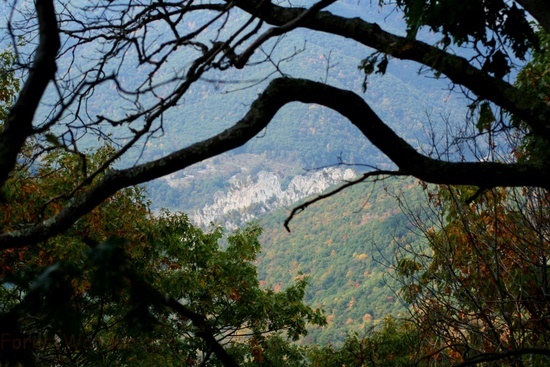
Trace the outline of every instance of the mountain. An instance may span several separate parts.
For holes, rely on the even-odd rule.
[[[325,306],[330,322],[325,330],[312,332],[312,338],[341,340],[344,330],[360,330],[374,324],[387,312],[397,312],[402,309],[393,291],[387,287],[385,276],[391,269],[388,264],[398,244],[409,239],[409,223],[390,194],[382,189],[369,190],[368,201],[358,186],[309,208],[291,223],[292,233],[287,235],[281,227],[289,208],[310,195],[318,194],[332,185],[352,177],[349,166],[358,172],[371,168],[392,169],[392,165],[358,130],[339,114],[320,106],[292,103],[281,109],[266,129],[256,138],[236,150],[147,184],[154,210],[165,208],[187,212],[199,224],[222,223],[231,229],[250,219],[259,220],[264,228],[264,254],[258,263],[265,286],[282,287],[301,272],[310,278],[310,301]],[[150,130],[156,132],[147,137],[117,163],[119,167],[127,167],[183,148],[222,131],[243,117],[252,102],[273,78],[288,75],[322,81],[361,94],[378,115],[415,147],[429,150],[438,139],[439,130],[425,131],[423,121],[433,119],[462,120],[466,104],[459,93],[450,92],[447,81],[418,75],[418,65],[391,59],[385,75],[371,75],[367,81],[359,65],[374,51],[346,39],[297,29],[287,36],[265,43],[269,58],[259,52],[251,61],[258,63],[243,70],[211,71],[191,87],[179,104],[162,116]],[[140,108],[152,101],[125,98],[116,92],[118,86],[104,82],[85,98],[87,116],[93,119],[97,116],[121,117],[132,108]],[[155,66],[134,64],[136,50],[129,48],[125,60],[106,65],[102,72],[118,74],[121,89],[133,90]],[[338,1],[330,8],[337,13],[368,18],[390,31],[403,22],[393,14],[380,14],[369,2]],[[143,121],[135,121],[122,133],[110,128],[108,122],[96,128],[100,136],[108,136],[112,142],[124,144]],[[170,79],[170,72],[190,63],[201,52],[197,49],[195,54],[174,53],[159,77]],[[87,147],[97,146],[97,137],[88,132],[74,138]],[[79,72],[68,58],[59,60],[59,74]],[[75,57],[92,62],[96,58],[94,45],[89,45]],[[153,31],[156,44],[164,43],[162,28]],[[214,32],[199,40],[209,45],[217,37]],[[180,74],[170,82],[162,83],[169,90],[182,78]],[[345,168],[326,168],[345,163]],[[223,31],[230,31],[232,24],[227,24]],[[37,116],[49,115],[38,110]]]
[[[315,203],[296,215],[290,223],[290,234],[282,226],[293,207],[320,194],[325,193],[356,177],[357,171],[343,167],[329,167],[300,174],[289,174],[287,164],[275,164],[264,157],[242,154],[227,160],[223,158],[200,165],[183,177],[165,177],[165,185],[177,186],[191,193],[199,191],[192,183],[198,175],[225,177],[217,181],[209,181],[215,193],[205,201],[210,203],[188,214],[192,220],[208,229],[210,222],[230,230],[252,220],[258,222],[264,231],[261,238],[262,252],[257,261],[260,281],[264,287],[279,290],[291,284],[296,277],[306,276],[309,282],[306,298],[307,303],[326,310],[328,325],[321,329],[312,329],[304,342],[339,343],[351,332],[363,333],[375,326],[388,314],[396,316],[406,311],[406,306],[398,296],[399,283],[392,277],[395,254],[412,246],[422,246],[423,237],[418,233],[410,214],[427,216],[423,208],[427,201],[424,186],[412,179],[388,179],[358,184],[330,197]]]
[[[392,165],[358,130],[339,114],[320,106],[293,103],[281,109],[264,132],[240,148],[148,184],[148,189],[156,210],[162,207],[186,212],[198,225],[207,226],[210,222],[232,228],[250,220],[257,220],[265,230],[262,239],[263,252],[257,264],[263,285],[279,290],[298,276],[308,276],[308,303],[325,308],[329,323],[324,329],[312,330],[305,342],[340,342],[348,332],[364,332],[375,325],[387,314],[397,315],[405,309],[396,293],[398,286],[392,277],[392,262],[396,251],[406,246],[419,245],[422,240],[400,207],[396,196],[416,207],[425,202],[419,184],[411,180],[388,180],[372,185],[359,185],[309,207],[290,222],[292,233],[284,231],[283,223],[291,208],[311,194],[315,195],[350,177],[345,170],[350,167],[359,173],[372,167],[391,169]],[[278,64],[280,73],[316,80],[326,80],[333,85],[360,93],[381,118],[414,146],[425,151],[433,149],[441,133],[434,122],[432,131],[425,131],[425,120],[449,120],[445,129],[452,129],[453,121],[463,121],[466,103],[460,94],[449,91],[448,81],[421,76],[415,63],[391,60],[385,75],[370,75],[366,91],[361,91],[365,76],[358,66],[372,51],[347,40],[298,30],[279,41],[272,57],[280,59],[290,57],[291,61]],[[263,64],[243,71],[230,71],[210,76],[210,80],[197,83],[186,97],[185,103],[165,116],[164,135],[150,141],[146,151],[135,151],[134,160],[154,157],[213,135],[230,126],[244,115],[257,94],[262,92],[269,80],[261,81],[272,69]],[[354,1],[338,2],[340,11],[361,15],[364,9]],[[392,29],[399,20],[380,14],[376,19],[383,28]],[[323,168],[346,163],[333,179]]]
[[[363,164],[388,170],[394,166],[347,120],[335,112],[319,106],[293,103],[280,110],[264,132],[256,138],[236,150],[149,184],[153,205],[158,209],[162,207],[181,210],[190,213],[214,204],[216,192],[230,188],[229,180],[235,175],[245,176],[254,171],[274,172],[284,180],[291,180],[293,176],[319,168],[343,163],[359,165],[357,170],[364,170]],[[374,110],[393,128],[414,146],[425,151],[433,150],[432,143],[439,141],[441,131],[425,131],[425,124],[419,121],[447,119],[452,130],[452,122],[463,118],[464,103],[459,96],[446,90],[446,82],[431,80],[427,82],[423,78],[403,80],[400,76],[416,66],[410,63],[395,63],[386,75],[372,77],[364,96]],[[148,159],[171,151],[176,147],[184,146],[218,133],[240,119],[246,113],[247,107],[262,89],[261,85],[251,90],[234,91],[229,83],[220,85],[218,90],[208,83],[197,85],[183,105],[165,116],[164,135],[150,141],[145,151],[136,149],[126,162],[132,164],[141,158]],[[323,47],[308,42],[306,50],[294,57],[298,68],[296,72],[311,79],[320,79],[324,55],[331,55],[331,60],[338,66],[329,71],[329,81],[333,84],[360,93],[364,75],[357,68],[361,60],[358,54],[331,51],[333,44],[328,39]],[[181,184],[172,184],[179,179]],[[224,77],[231,79],[230,73]]]
[[[423,238],[415,226],[411,213],[427,219],[424,207],[426,203],[426,193],[418,181],[410,179],[390,179],[379,182],[360,184],[347,189],[329,198],[317,202],[295,216],[290,223],[290,234],[283,227],[283,222],[289,214],[289,208],[280,208],[258,220],[264,230],[261,240],[263,248],[258,263],[260,278],[267,288],[279,289],[289,284],[295,277],[306,276],[309,280],[306,300],[314,306],[324,308],[329,323],[325,328],[312,330],[304,342],[339,343],[351,332],[364,333],[377,324],[388,314],[396,316],[406,311],[406,306],[398,296],[399,284],[393,276],[393,263],[396,253],[405,251],[411,246],[422,246]]]
[[[267,213],[279,207],[293,204],[304,198],[315,194],[319,194],[335,184],[352,179],[357,175],[350,169],[334,168],[330,167],[303,175],[297,175],[291,178],[288,183],[282,182],[280,177],[275,172],[261,171],[254,176],[249,176],[243,181],[238,181],[234,177],[229,180],[230,188],[226,191],[219,191],[214,194],[213,203],[191,213],[191,219],[198,225],[205,226],[212,222],[217,222],[221,219],[228,219],[221,224],[228,229],[235,229],[246,222],[256,218],[258,213]]]
[[[364,73],[359,67],[362,60],[372,54],[373,50],[341,37],[297,29],[286,36],[269,42],[264,48],[273,50],[269,57],[276,65],[268,61],[260,62],[262,55],[259,51],[253,61],[259,63],[241,70],[229,69],[222,72],[212,71],[190,88],[182,102],[163,116],[163,124],[156,136],[135,149],[120,165],[127,166],[139,161],[154,158],[209,137],[224,130],[244,116],[252,102],[273,78],[288,75],[327,82],[335,86],[353,91],[361,95],[385,122],[414,146],[425,151],[433,150],[432,144],[439,141],[445,129],[452,129],[453,120],[463,122],[467,103],[461,93],[450,91],[449,81],[428,76],[414,63],[391,59],[384,75],[375,74],[368,77],[367,89],[363,92]],[[179,185],[168,184],[165,178],[150,184],[153,205],[158,209],[164,207],[192,212],[214,203],[214,194],[221,189],[229,188],[228,180],[235,174],[249,175],[250,166],[266,165],[259,170],[273,172],[270,167],[281,163],[287,166],[285,177],[303,173],[309,170],[341,163],[369,165],[385,169],[393,167],[389,161],[345,118],[331,110],[312,104],[292,103],[282,108],[269,125],[259,136],[236,150],[198,166],[173,175],[168,180],[189,179],[192,175],[194,183]],[[404,23],[396,13],[382,14],[376,6],[365,2],[339,1],[329,9],[343,15],[364,17],[391,31],[397,30]],[[108,100],[110,95],[97,96],[97,108],[113,106]],[[123,70],[129,81],[135,70]],[[437,121],[449,121],[449,126],[438,127]],[[245,162],[235,170],[232,160]],[[232,175],[225,174],[223,165],[228,165]],[[426,131],[424,127],[432,125],[434,131]],[[219,167],[211,170],[206,167]]]

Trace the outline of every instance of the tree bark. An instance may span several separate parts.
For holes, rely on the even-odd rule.
[[[16,165],[17,158],[26,140],[33,132],[33,119],[47,86],[54,77],[57,69],[56,62],[56,57],[60,47],[60,40],[53,0],[35,0],[39,27],[39,42],[30,72],[15,103],[10,111],[3,130],[0,134],[0,189]]]
[[[399,175],[411,175],[429,183],[460,185],[472,185],[487,188],[499,186],[533,186],[550,188],[550,172],[546,166],[541,167],[526,163],[458,162],[443,161],[422,155],[384,123],[358,94],[321,83],[303,79],[281,78],[272,81],[263,93],[255,100],[247,114],[233,126],[215,136],[170,154],[162,158],[133,167],[109,172],[102,180],[83,194],[77,197],[55,216],[26,230],[0,234],[0,249],[4,249],[34,245],[62,232],[70,227],[79,218],[93,210],[99,204],[122,188],[146,182],[183,169],[193,164],[236,148],[244,144],[262,131],[281,108],[289,102],[315,103],[333,109],[349,119],[365,136],[372,143],[391,159],[398,167]]]
[[[326,11],[320,11],[301,21],[299,26],[305,28],[353,39],[359,43],[399,59],[414,61],[429,67],[437,72],[447,76],[454,83],[465,87],[481,98],[492,102],[515,115],[527,123],[534,133],[550,142],[550,107],[538,98],[528,95],[506,82],[490,75],[473,66],[464,58],[452,54],[423,42],[394,35],[383,30],[377,24],[367,22],[359,18],[347,18],[334,15]],[[301,8],[288,8],[279,6],[267,1],[258,2],[251,0],[240,0],[235,5],[247,12],[256,16],[269,24],[280,26],[290,22],[300,16],[307,9]]]

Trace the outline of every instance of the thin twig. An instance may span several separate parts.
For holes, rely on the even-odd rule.
[[[269,39],[283,34],[293,30],[300,26],[301,23],[308,17],[312,15],[335,2],[337,0],[321,0],[302,13],[297,17],[282,26],[277,27],[273,27],[269,29],[261,35],[235,60],[234,64],[236,68],[240,69],[244,67],[253,53],[264,43]]]
[[[394,171],[378,170],[374,171],[367,172],[362,175],[357,179],[347,182],[343,185],[336,188],[324,194],[319,195],[312,199],[305,202],[300,205],[293,208],[290,214],[285,221],[284,224],[285,229],[289,232],[291,232],[288,225],[295,215],[296,214],[304,210],[309,206],[314,203],[332,196],[340,192],[349,187],[362,182],[371,177],[380,175],[399,176],[409,175],[399,171]]]

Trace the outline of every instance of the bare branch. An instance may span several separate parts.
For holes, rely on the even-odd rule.
[[[335,2],[337,0],[321,0],[308,9],[305,10],[295,18],[280,26],[271,28],[265,32],[259,37],[235,60],[234,64],[236,68],[240,69],[244,67],[254,52],[264,43],[269,39],[284,34],[297,28],[308,18],[312,16],[317,12]]]
[[[550,109],[542,100],[525,93],[499,78],[493,77],[473,66],[464,58],[449,53],[426,43],[394,35],[383,30],[377,24],[367,22],[359,18],[347,18],[334,15],[326,11],[320,11],[301,21],[298,26],[322,32],[352,39],[363,45],[370,47],[399,59],[415,61],[445,75],[455,84],[464,86],[481,98],[491,101],[525,121],[532,129],[534,133],[550,141],[550,124],[548,120]],[[251,0],[241,0],[236,5],[240,8],[256,16],[269,24],[278,25],[283,25],[295,19],[304,12],[305,8],[285,8],[266,1],[258,2]]]
[[[0,249],[33,245],[62,232],[106,199],[123,188],[152,180],[185,168],[191,165],[241,146],[258,134],[266,127],[280,108],[291,102],[316,103],[335,110],[347,118],[377,147],[393,161],[399,168],[396,174],[414,176],[426,182],[459,185],[473,185],[481,187],[514,186],[525,186],[550,187],[550,172],[548,168],[526,163],[509,164],[488,162],[449,162],[431,158],[420,154],[382,121],[362,98],[357,94],[321,83],[302,79],[280,78],[274,80],[256,100],[245,117],[231,127],[217,135],[170,154],[164,157],[130,168],[108,172],[103,179],[80,196],[76,196],[70,204],[53,217],[25,230],[0,234]]]
[[[312,199],[308,200],[301,204],[293,208],[291,212],[286,219],[284,223],[284,226],[287,231],[290,232],[289,224],[295,215],[296,214],[304,210],[312,204],[335,195],[345,189],[355,185],[362,182],[371,177],[376,176],[384,175],[395,176],[400,176],[405,175],[397,171],[388,171],[379,170],[363,173],[359,178],[349,181],[342,185],[324,194],[319,195]]]

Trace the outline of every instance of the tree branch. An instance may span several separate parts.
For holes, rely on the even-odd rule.
[[[297,28],[306,18],[310,17],[317,12],[335,2],[337,0],[322,0],[305,10],[295,18],[283,25],[269,29],[257,38],[242,54],[238,56],[234,63],[235,67],[240,69],[244,67],[254,52],[264,43],[269,39],[283,34]]]
[[[453,367],[466,367],[488,362],[492,362],[514,357],[530,354],[543,355],[550,356],[550,350],[543,348],[525,348],[523,349],[506,351],[501,353],[490,353],[479,355],[473,358],[467,360],[463,362],[453,365]]]
[[[503,80],[493,77],[474,67],[464,58],[450,54],[438,48],[416,40],[412,40],[389,33],[381,29],[379,25],[367,22],[359,18],[347,18],[334,15],[326,11],[320,11],[301,21],[298,26],[322,32],[352,39],[363,45],[370,47],[399,59],[415,61],[447,76],[453,83],[464,86],[481,98],[491,101],[525,121],[531,128],[534,133],[550,141],[550,124],[548,120],[550,113],[550,108],[541,100],[519,90]],[[267,23],[280,26],[290,22],[304,12],[305,8],[287,8],[279,6],[267,1],[240,0],[235,4],[241,9],[256,16]],[[536,3],[540,5],[540,1],[532,0],[522,0],[523,3]]]
[[[26,230],[11,232],[0,235],[0,249],[4,249],[34,245],[62,232],[106,199],[123,188],[152,180],[185,168],[191,165],[241,146],[258,134],[266,127],[277,112],[289,102],[315,103],[333,109],[347,118],[378,148],[398,166],[398,175],[410,175],[430,183],[458,185],[471,185],[489,188],[499,186],[525,186],[550,187],[550,171],[548,167],[524,163],[511,164],[487,162],[451,162],[430,158],[419,153],[408,143],[400,137],[380,119],[364,100],[358,94],[321,83],[302,79],[280,78],[272,81],[263,93],[255,100],[247,114],[234,125],[217,135],[172,153],[159,159],[126,169],[109,171],[103,179],[85,193],[78,196],[55,216]]]
[[[237,367],[238,365],[232,356],[227,353],[227,352],[215,337],[211,327],[204,315],[197,313],[187,307],[174,298],[168,295],[164,295],[151,285],[137,276],[127,273],[127,275],[135,285],[141,289],[143,293],[147,294],[154,303],[162,304],[171,309],[182,317],[190,320],[197,329],[196,335],[200,337],[206,344],[211,352],[215,354],[219,361],[228,367]]]
[[[347,188],[357,184],[364,181],[370,177],[382,175],[395,176],[404,175],[399,172],[395,171],[383,171],[377,170],[375,171],[367,172],[360,176],[359,178],[349,181],[342,185],[326,193],[319,195],[312,199],[308,200],[303,203],[299,205],[294,207],[284,222],[284,226],[287,231],[290,232],[289,224],[295,215],[296,214],[304,210],[312,204],[321,200],[331,197]]]
[[[29,75],[15,103],[10,111],[3,130],[0,134],[0,188],[4,184],[9,174],[15,168],[17,156],[21,150],[26,140],[33,132],[33,118],[47,86],[54,77],[57,69],[56,62],[56,56],[60,47],[60,40],[53,0],[36,0],[35,4],[39,26],[39,42]]]

